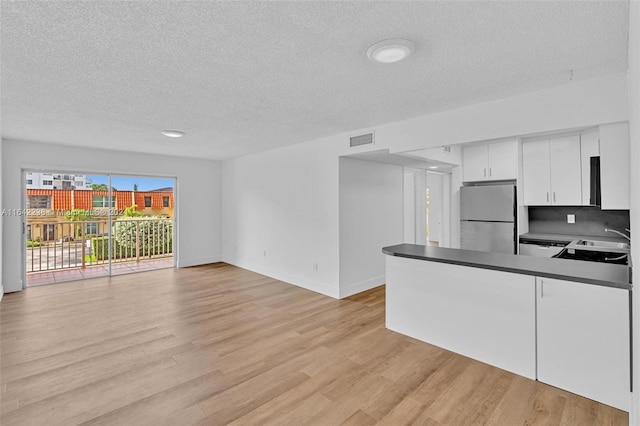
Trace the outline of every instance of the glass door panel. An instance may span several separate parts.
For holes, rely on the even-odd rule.
[[[93,192],[91,180],[85,174],[55,171],[34,170],[25,172],[25,257],[26,287],[42,285],[108,275],[109,257],[98,260],[92,245],[93,230],[102,228],[108,232],[107,218],[95,214],[91,201]],[[109,176],[102,176],[104,180]]]
[[[114,213],[112,217],[111,230],[112,234],[111,245],[112,257],[111,274],[116,275],[174,267],[173,239],[174,235],[174,195],[175,179],[137,176],[120,176],[112,175],[111,181],[115,203]]]

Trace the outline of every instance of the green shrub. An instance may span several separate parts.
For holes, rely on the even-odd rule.
[[[140,239],[139,250],[139,254],[141,257],[153,255],[170,254],[172,250],[173,221],[154,217],[152,221],[148,218],[129,218],[126,220],[115,220],[112,231],[113,237],[111,243],[112,259],[135,259],[136,255],[136,223],[139,223],[139,235]],[[92,237],[91,242],[93,253],[97,260],[107,260],[109,252],[109,237]]]
[[[27,241],[27,247],[39,247],[45,244],[40,241],[28,240]]]
[[[150,217],[118,218],[113,225],[113,237],[118,246],[124,249],[129,250],[133,249],[135,255],[136,237],[137,232],[140,240],[140,255],[169,253],[172,251],[173,221],[169,219],[165,219],[155,216]]]
[[[91,245],[93,250],[92,257],[96,260],[108,260],[109,254],[109,237],[95,237],[91,239]],[[113,259],[135,258],[136,254],[135,249],[129,250],[123,248],[118,245],[116,241],[113,241],[111,245]]]

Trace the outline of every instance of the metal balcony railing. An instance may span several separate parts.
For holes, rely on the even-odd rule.
[[[78,268],[84,268],[95,265],[105,265],[109,263],[134,262],[173,256],[173,219],[139,217],[113,220],[110,228],[108,220],[66,221],[27,221],[26,264],[27,273]]]

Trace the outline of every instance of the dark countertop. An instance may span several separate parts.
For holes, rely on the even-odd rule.
[[[400,244],[383,248],[382,252],[388,255],[472,267],[565,280],[629,290],[633,287],[630,283],[630,270],[629,266],[575,260],[516,255],[447,248],[432,247],[410,244]]]
[[[527,233],[519,235],[520,238],[525,238],[535,240],[564,241],[569,242],[580,239],[589,239],[601,241],[618,242],[629,242],[625,239],[611,234],[611,236],[599,236],[579,235],[557,234],[528,233]]]

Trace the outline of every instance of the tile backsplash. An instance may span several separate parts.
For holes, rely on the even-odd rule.
[[[605,228],[615,229],[627,233],[623,230],[630,227],[630,221],[629,210],[602,210],[597,207],[588,206],[582,207],[529,207],[529,232],[534,233],[564,234],[577,235],[606,236],[614,238],[615,234],[603,232]],[[575,214],[575,223],[571,224],[567,222],[567,214]]]

